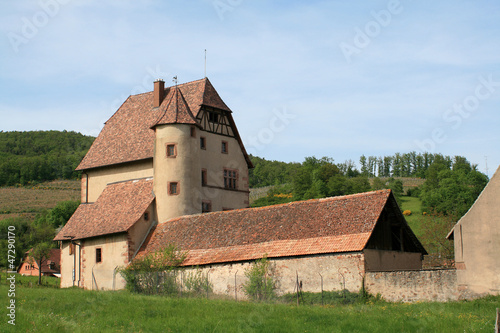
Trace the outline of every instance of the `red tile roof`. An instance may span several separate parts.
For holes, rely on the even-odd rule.
[[[167,244],[176,244],[180,249],[190,251],[185,264],[195,265],[219,262],[256,259],[262,257],[265,253],[269,257],[275,257],[325,253],[360,251],[365,247],[385,206],[391,195],[390,189],[353,195],[311,200],[258,208],[254,208],[179,217],[159,224],[140,251],[140,255],[155,252]]]
[[[61,253],[60,249],[51,249],[49,253],[48,258],[42,265],[42,267],[41,272],[46,274],[48,273],[52,274],[56,274],[60,273],[60,267]],[[23,259],[23,263],[29,263],[34,261],[34,259],[30,257],[30,252],[34,249],[30,249],[30,250],[26,252],[24,257]],[[22,262],[18,270],[22,267]],[[52,269],[51,267],[51,263],[53,263]],[[36,264],[36,268],[38,266],[37,262]]]
[[[196,125],[201,127],[193,115],[180,89],[176,85],[176,87],[171,88],[166,100],[167,100],[166,107],[164,102],[161,107],[163,109],[158,120],[154,123],[153,127],[158,125],[169,124],[191,124]]]
[[[125,232],[137,222],[154,199],[153,188],[153,180],[151,178],[108,184],[95,203],[85,204],[81,204],[70,219],[53,240],[68,240],[70,236],[76,239],[80,239],[116,233]]]
[[[101,132],[76,170],[82,170],[116,164],[153,158],[155,133],[151,128],[163,116],[171,117],[164,114],[177,88],[183,95],[183,102],[195,118],[203,105],[208,106],[232,112],[222,100],[208,79],[208,78],[198,80],[178,85],[176,89],[171,87],[165,89],[164,99],[159,108],[153,108],[153,92],[144,93],[130,96],[107,122]],[[236,138],[241,142],[240,137]]]

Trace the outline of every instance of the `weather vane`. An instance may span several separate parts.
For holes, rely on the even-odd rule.
[[[177,76],[174,76],[172,81],[174,82],[177,87],[177,81],[178,83]]]

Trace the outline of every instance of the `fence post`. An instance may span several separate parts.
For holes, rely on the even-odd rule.
[[[496,308],[496,316],[495,329],[495,333],[500,333],[500,309],[498,308]]]
[[[323,290],[323,278],[321,274],[322,273],[317,273],[320,275],[321,279],[321,304],[323,307],[324,303]]]
[[[235,279],[234,277],[235,285],[234,283],[235,289],[235,301],[237,301],[237,272],[239,271],[236,271],[235,274]]]

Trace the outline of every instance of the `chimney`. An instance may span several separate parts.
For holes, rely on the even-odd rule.
[[[157,79],[154,83],[153,105],[153,107],[159,107],[161,104],[163,100],[164,96],[164,81],[160,79]]]

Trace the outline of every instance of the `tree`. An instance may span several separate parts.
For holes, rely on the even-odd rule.
[[[55,243],[52,241],[55,236],[55,230],[50,224],[46,223],[41,223],[36,225],[33,225],[33,229],[31,233],[31,240],[34,245],[30,251],[30,255],[36,262],[38,266],[39,270],[39,275],[38,284],[41,285],[42,265],[46,263],[49,258],[51,249],[54,248]]]

